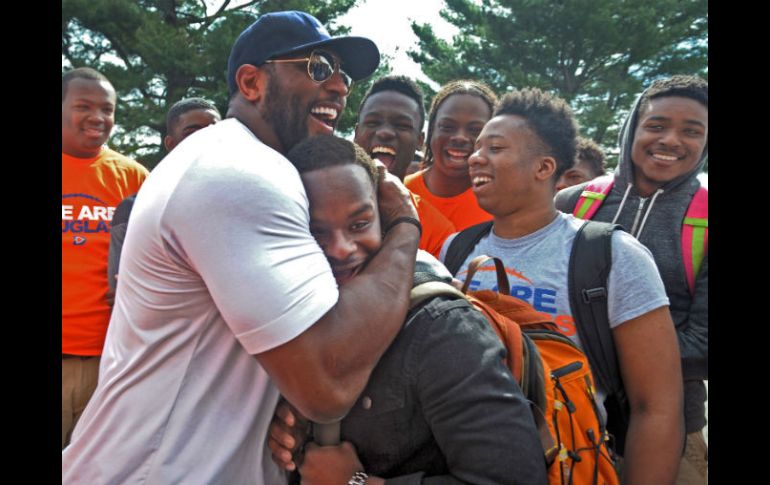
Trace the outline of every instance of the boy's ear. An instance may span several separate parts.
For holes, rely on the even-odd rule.
[[[537,162],[536,168],[535,175],[538,180],[544,181],[550,179],[554,174],[556,170],[556,160],[552,157],[546,156],[540,158]]]

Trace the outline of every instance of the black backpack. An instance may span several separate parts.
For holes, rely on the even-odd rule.
[[[577,232],[571,253],[568,271],[569,293],[570,304],[582,345],[589,362],[595,380],[608,394],[604,404],[607,415],[607,430],[614,439],[613,449],[623,456],[625,439],[630,413],[627,397],[623,386],[608,318],[607,301],[607,281],[611,265],[611,236],[614,231],[622,229],[619,225],[593,221],[586,221]],[[491,232],[492,220],[468,228],[457,234],[447,249],[444,264],[454,276],[481,239]]]

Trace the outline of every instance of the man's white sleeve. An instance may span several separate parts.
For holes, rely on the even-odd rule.
[[[324,315],[337,302],[338,290],[327,260],[309,231],[308,203],[298,173],[288,164],[270,164],[269,174],[265,169],[253,172],[200,167],[177,189],[164,221],[170,243],[204,281],[216,307],[237,338],[249,353],[256,354],[283,344],[299,335]]]

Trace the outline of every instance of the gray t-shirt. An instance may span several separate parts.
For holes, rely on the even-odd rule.
[[[552,222],[534,233],[515,239],[504,239],[494,235],[494,229],[480,241],[465,261],[455,277],[464,281],[469,261],[481,254],[499,257],[504,263],[511,288],[511,294],[532,304],[534,308],[552,316],[561,331],[577,345],[582,348],[571,311],[568,290],[568,265],[575,235],[584,221],[567,214],[560,213]],[[662,281],[649,250],[630,235],[622,231],[614,231],[612,238],[612,265],[608,281],[608,313],[611,328],[656,309],[669,304]],[[487,289],[498,289],[494,265],[490,262],[478,269],[470,285],[470,290]],[[442,248],[440,259],[444,262],[447,248],[457,234],[452,234]],[[600,403],[606,394],[600,389]]]
[[[457,272],[456,278],[464,281],[468,270],[468,262],[475,257],[484,254],[502,259],[511,287],[511,294],[528,302],[536,309],[552,316],[562,332],[579,346],[580,342],[570,308],[567,277],[570,255],[577,231],[585,221],[568,214],[560,213],[551,223],[534,233],[515,239],[504,239],[495,235],[494,229],[479,242]],[[609,321],[612,328],[655,309],[668,304],[668,299],[650,251],[630,235],[622,231],[615,231],[612,236],[612,266],[607,286]],[[478,269],[470,285],[470,290],[497,289],[497,281],[494,264],[490,262]],[[456,234],[452,234],[441,249],[441,261],[445,257],[446,251]]]

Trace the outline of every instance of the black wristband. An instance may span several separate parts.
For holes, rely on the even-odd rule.
[[[402,216],[397,218],[390,223],[386,228],[384,232],[386,234],[396,225],[400,223],[409,223],[415,225],[418,229],[420,237],[422,234],[422,228],[421,224],[418,219],[406,216]]]

